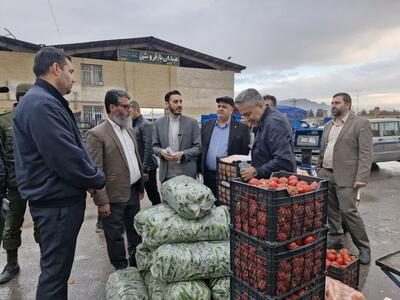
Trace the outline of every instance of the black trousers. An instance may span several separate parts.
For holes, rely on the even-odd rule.
[[[124,203],[110,203],[111,215],[102,219],[104,233],[105,235],[108,255],[111,263],[116,269],[122,269],[128,267],[128,259],[129,259],[129,266],[136,266],[135,254],[136,248],[141,242],[141,238],[134,228],[134,218],[140,209],[140,204],[137,191],[132,185],[131,190],[131,196],[128,202]],[[126,233],[128,245],[128,257],[127,260],[124,239],[124,232]]]
[[[216,199],[218,199],[217,180],[216,175],[216,171],[209,170],[205,169],[204,172],[203,176],[204,184],[205,185],[210,188],[214,195]],[[218,201],[217,202],[218,204]]]
[[[148,197],[152,204],[152,205],[156,205],[161,203],[161,200],[160,195],[158,190],[157,181],[157,172],[155,169],[154,171],[150,171],[148,174],[149,179],[148,180],[145,184],[145,189]]]
[[[84,215],[86,204],[85,197],[81,197],[74,205],[68,207],[56,208],[42,208],[30,206],[30,211],[34,222],[38,227],[41,238],[41,249],[40,266],[41,270],[36,295],[36,300],[58,299],[62,300],[68,298],[68,291],[67,282],[70,276],[71,271],[74,259],[77,237],[84,219]]]

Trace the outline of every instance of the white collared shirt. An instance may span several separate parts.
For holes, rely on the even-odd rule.
[[[332,125],[328,138],[327,144],[324,155],[323,162],[323,167],[329,169],[333,169],[333,157],[334,147],[336,143],[336,141],[343,127],[349,116],[349,112],[343,119],[339,121],[334,119],[332,121]]]
[[[123,129],[117,124],[108,118],[107,118],[114,130],[118,138],[122,145],[125,155],[127,159],[130,176],[130,183],[131,185],[137,182],[141,177],[141,175],[138,161],[135,150],[135,146],[132,139],[129,134],[127,130],[123,128]]]

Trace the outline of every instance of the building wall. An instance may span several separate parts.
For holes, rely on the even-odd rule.
[[[230,71],[209,70],[127,62],[122,62],[88,59],[75,57],[73,61],[76,82],[70,95],[65,96],[70,102],[71,109],[75,112],[83,110],[82,106],[102,106],[106,91],[113,88],[126,90],[134,99],[139,101],[142,107],[164,108],[164,96],[167,91],[177,88],[182,94],[184,102],[184,114],[190,115],[198,119],[200,114],[215,113],[216,106],[214,98],[225,95],[233,97],[234,83],[234,73]],[[32,70],[34,54],[0,51],[0,85],[8,85],[11,91],[7,94],[0,94],[0,110],[8,109],[15,100],[15,89],[18,84],[24,82],[34,82],[34,76]],[[103,66],[103,86],[82,86],[81,81],[81,64],[97,64]]]

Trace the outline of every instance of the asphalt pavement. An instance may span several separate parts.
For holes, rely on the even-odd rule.
[[[379,167],[372,170],[370,184],[362,190],[359,208],[368,232],[372,247],[372,263],[367,266],[361,266],[360,289],[368,299],[379,300],[387,297],[393,299],[400,299],[400,290],[383,272],[375,263],[376,259],[400,249],[400,162],[379,163]],[[107,257],[105,240],[103,233],[95,233],[95,226],[97,219],[97,212],[92,200],[88,197],[85,220],[79,235],[74,265],[72,271],[69,287],[69,299],[80,300],[105,299],[105,284],[109,274],[114,271]],[[0,300],[34,299],[39,271],[39,248],[33,238],[32,221],[27,211],[22,233],[22,245],[19,252],[19,259],[21,271],[17,277],[8,283],[0,285]],[[0,268],[2,269],[6,262],[6,252],[0,249]],[[146,198],[141,202],[142,207],[148,207],[150,203]],[[356,252],[350,241],[347,241],[346,245]]]

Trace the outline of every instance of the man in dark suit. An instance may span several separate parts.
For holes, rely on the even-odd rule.
[[[142,241],[133,225],[134,216],[140,211],[140,201],[144,195],[143,169],[134,131],[131,125],[130,106],[129,102],[130,98],[126,92],[119,90],[111,90],[106,93],[105,100],[105,106],[108,117],[105,121],[87,132],[86,142],[97,167],[103,170],[106,176],[106,187],[94,194],[94,201],[98,208],[98,213],[101,218],[105,235],[108,255],[111,263],[116,269],[123,269],[128,266],[136,266],[135,254],[137,245]],[[126,233],[128,245],[128,260],[125,253],[124,232]]]
[[[234,101],[231,97],[225,96],[216,99],[217,105],[217,120],[209,120],[202,125],[201,132],[202,147],[201,168],[204,180],[204,184],[209,187],[217,199],[218,193],[216,183],[216,158],[236,154],[247,155],[249,151],[250,135],[248,127],[232,118],[232,114],[235,106]]]
[[[179,91],[175,90],[168,92],[165,96],[165,104],[169,112],[168,116],[158,119],[154,125],[153,132],[153,150],[154,154],[160,157],[160,162],[159,177],[162,182],[179,175],[186,175],[195,178],[197,173],[197,159],[201,153],[201,143],[200,130],[196,120],[192,118],[182,115],[182,104],[183,100]]]

